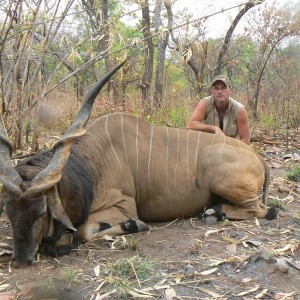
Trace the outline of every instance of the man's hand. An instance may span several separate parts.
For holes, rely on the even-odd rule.
[[[225,135],[223,131],[217,126],[214,126],[214,133],[216,134]]]

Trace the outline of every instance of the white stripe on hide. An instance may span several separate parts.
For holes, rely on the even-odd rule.
[[[106,115],[106,119],[105,126],[106,133],[108,137],[108,139],[110,143],[111,148],[118,162],[121,169],[123,170],[123,168],[121,164],[118,156],[111,141],[110,135],[108,129],[108,117],[110,116]]]
[[[138,144],[139,128],[139,119],[140,118],[136,117],[137,122],[136,127],[136,174],[137,182],[136,186],[137,192],[137,204],[139,201],[139,151]]]
[[[209,157],[210,149],[211,145],[208,145],[207,148],[207,157],[206,155],[208,164],[208,170],[207,170],[209,173],[209,181],[211,181],[212,177],[211,167]]]
[[[179,156],[179,129],[177,129],[177,155],[175,169],[175,187],[176,199],[178,203],[177,183],[177,170],[179,159],[178,160]]]
[[[151,173],[150,175],[151,161],[152,146],[153,140],[153,127],[154,126],[150,125],[151,129],[151,134],[150,139],[149,150],[148,167],[148,177],[149,193],[149,199],[151,199]],[[152,204],[152,200],[150,203]]]
[[[130,165],[128,159],[127,151],[125,142],[124,131],[124,123],[123,114],[120,114],[121,118],[121,131],[123,143],[124,150],[126,158],[128,165],[128,166]]]
[[[239,166],[239,160],[240,160],[243,149],[244,148],[239,148],[240,150],[239,156],[236,162],[236,170],[235,174],[236,172],[235,181],[235,187],[237,183],[238,174],[239,174],[238,170]]]
[[[195,154],[195,172],[196,172],[195,176],[197,177],[197,171],[198,159],[199,143],[200,138],[201,134],[200,130],[198,133],[198,135],[197,144]]]
[[[166,127],[167,135],[167,142],[166,157],[166,176],[167,188],[168,196],[169,200],[171,198],[170,195],[169,182],[168,167],[169,151],[169,132],[168,127]]]
[[[191,195],[191,192],[189,178],[189,137],[190,131],[188,131],[187,134],[187,142],[186,151],[187,155],[186,153],[187,167],[186,171],[187,173],[187,182],[189,190],[189,194]]]

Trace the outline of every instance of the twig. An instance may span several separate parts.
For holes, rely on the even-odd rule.
[[[138,277],[134,267],[131,261],[129,259],[129,262],[131,266],[137,280],[139,285],[140,289],[142,289],[142,287],[140,283],[140,281]]]
[[[150,229],[149,233],[154,230],[156,230],[169,227],[170,226],[174,223],[178,221],[180,219],[176,219],[171,222],[163,226],[152,228]]]

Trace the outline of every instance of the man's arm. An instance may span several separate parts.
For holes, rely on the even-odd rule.
[[[237,122],[238,128],[238,132],[240,139],[241,140],[246,143],[249,144],[250,144],[250,130],[248,116],[247,112],[245,108],[241,108],[239,112]]]
[[[220,134],[224,135],[223,131],[217,126],[213,125],[205,124],[204,121],[206,113],[206,106],[205,101],[203,98],[198,104],[196,108],[189,119],[187,124],[187,128],[189,129],[207,132],[210,133]]]

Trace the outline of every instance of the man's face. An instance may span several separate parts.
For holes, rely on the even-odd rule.
[[[218,81],[214,83],[212,87],[211,92],[214,98],[217,103],[226,103],[231,95],[231,88],[226,85],[221,81]]]

